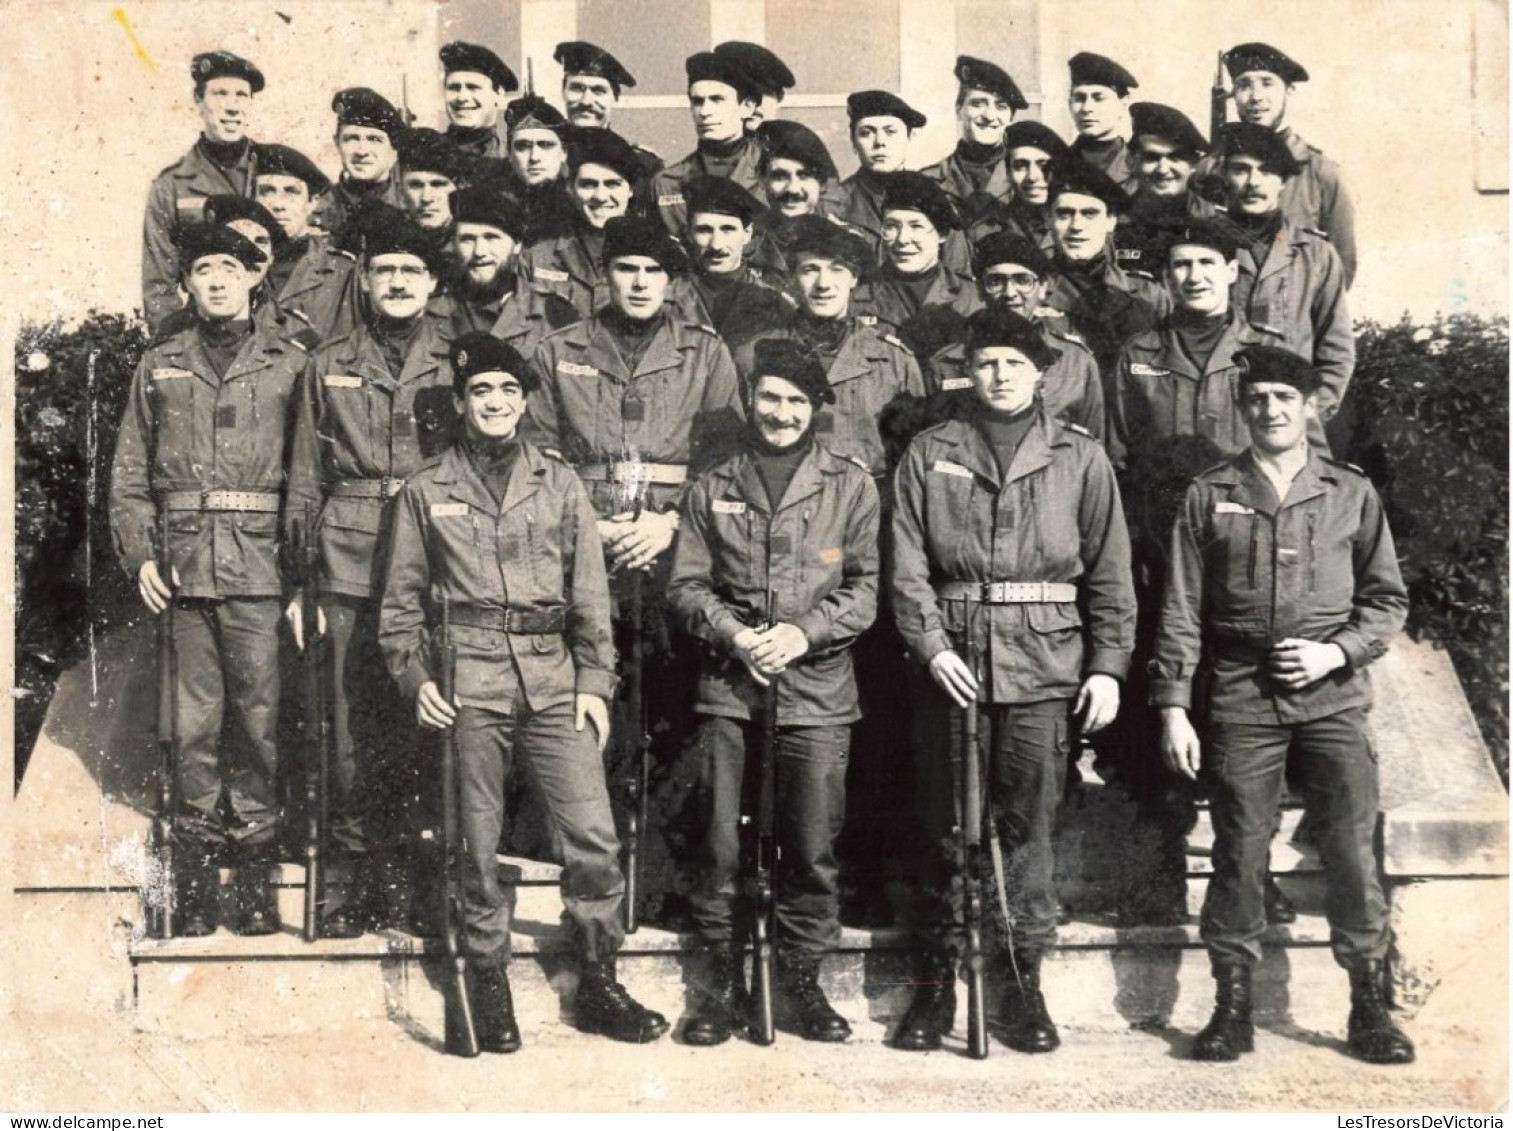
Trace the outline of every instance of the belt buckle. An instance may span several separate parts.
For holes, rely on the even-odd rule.
[[[989,581],[982,583],[981,601],[988,604],[1003,603],[1007,595],[1005,583]]]
[[[202,489],[200,493],[199,508],[203,512],[211,509],[211,496],[215,493],[214,489]]]
[[[391,498],[398,494],[402,487],[404,480],[385,476],[380,481],[382,498],[386,499]]]

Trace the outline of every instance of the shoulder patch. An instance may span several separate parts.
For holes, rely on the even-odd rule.
[[[881,339],[886,342],[895,346],[911,356],[914,356],[914,351],[893,333],[887,332],[880,334]]]

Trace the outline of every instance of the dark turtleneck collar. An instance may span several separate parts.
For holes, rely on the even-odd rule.
[[[389,180],[389,175],[372,181],[358,181],[349,177],[344,171],[340,176],[337,186],[352,199],[365,199],[382,191],[386,186]]]
[[[202,134],[197,145],[198,150],[214,164],[223,169],[228,169],[240,163],[248,154],[251,144],[250,139],[244,138],[235,142],[217,142]]]
[[[389,318],[375,309],[368,320],[369,327],[384,356],[386,364],[391,374],[397,379],[403,372],[406,357],[424,321],[425,315],[423,310],[411,319],[401,320]]]
[[[790,447],[781,449],[775,447],[763,439],[754,421],[748,424],[748,448],[759,476],[763,483],[771,509],[776,511],[796,471],[813,446],[813,423],[798,442]]]
[[[1231,209],[1228,214],[1230,219],[1243,231],[1248,235],[1253,243],[1269,243],[1280,232],[1285,218],[1280,209],[1258,216],[1245,213],[1237,209]]]
[[[293,263],[302,257],[308,252],[312,238],[307,235],[296,239],[289,239],[285,240],[274,248],[274,260],[278,263]]]
[[[1007,413],[994,411],[978,403],[972,416],[973,422],[990,446],[1001,475],[1006,477],[1015,456],[1025,437],[1033,426],[1037,415],[1037,402],[1033,401],[1017,413]]]
[[[974,142],[966,138],[960,138],[955,149],[955,155],[961,162],[976,166],[989,166],[1003,159],[1005,151],[1002,144],[988,145]]]
[[[858,168],[855,178],[874,194],[881,195],[885,190],[893,173],[877,171],[866,165],[862,165]]]
[[[605,327],[610,330],[628,373],[633,374],[647,351],[655,334],[667,321],[668,313],[665,304],[657,314],[647,319],[632,318],[612,304],[603,311],[602,320]]]
[[[507,438],[481,437],[465,431],[461,443],[462,451],[487,488],[496,506],[501,505],[511,472],[520,455],[521,446],[518,431]]]
[[[1095,139],[1085,135],[1079,135],[1073,143],[1073,148],[1087,159],[1100,167],[1105,168],[1111,163],[1124,143],[1124,139],[1117,136],[1101,139]]]
[[[851,329],[851,320],[847,317],[820,318],[813,315],[807,309],[801,308],[793,316],[790,324],[793,332],[802,342],[822,357],[833,359],[837,353]]]
[[[251,332],[252,324],[250,318],[226,320],[213,320],[198,316],[197,325],[199,336],[218,378],[224,377]]]
[[[707,159],[735,161],[742,152],[749,138],[745,133],[727,142],[717,142],[712,140],[700,139],[697,144],[698,153]]]
[[[1179,346],[1200,373],[1206,370],[1207,365],[1229,324],[1230,314],[1227,308],[1216,314],[1206,315],[1175,308],[1169,318],[1168,323],[1176,337]]]
[[[1071,281],[1075,285],[1086,286],[1102,282],[1110,261],[1110,251],[1106,244],[1098,254],[1086,260],[1069,260],[1057,253],[1055,260],[1055,268],[1057,273]]]
[[[923,272],[907,275],[898,271],[895,265],[890,262],[883,271],[883,277],[891,281],[912,307],[910,315],[917,313],[924,305],[930,291],[942,271],[942,265],[939,261],[931,268]]]
[[[495,127],[491,126],[473,127],[461,127],[454,124],[449,124],[445,132],[446,138],[461,146],[472,146],[483,142],[495,134]]]

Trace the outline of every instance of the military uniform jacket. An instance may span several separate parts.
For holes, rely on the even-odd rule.
[[[981,190],[976,188],[972,178],[954,150],[951,155],[940,162],[921,169],[920,174],[934,181],[955,201],[962,212],[963,221],[970,224],[980,215],[994,210],[993,205],[1006,207],[1013,198],[1013,188],[1001,156],[994,161],[988,180]]]
[[[657,209],[669,233],[680,239],[687,234],[687,209],[683,194],[684,185],[693,178],[710,174],[698,149],[679,161],[662,169],[653,178],[654,198]],[[743,148],[730,175],[729,179],[752,194],[760,202],[766,202],[767,197],[761,172],[762,148],[759,142],[749,136],[743,140]]]
[[[149,346],[135,372],[116,447],[110,497],[111,527],[116,550],[123,565],[133,577],[145,561],[158,558],[159,512],[164,492],[226,490],[284,494],[296,386],[308,356],[299,346],[276,333],[270,324],[256,325],[223,377],[218,379],[196,327]],[[280,514],[262,510],[172,510],[168,518],[169,555],[182,583],[177,595],[190,598],[277,597],[284,593],[278,563]]]
[[[627,370],[613,332],[598,315],[547,336],[533,358],[543,387],[528,400],[527,437],[559,452],[573,466],[613,461],[636,461],[687,465],[710,462],[720,454],[715,432],[730,432],[742,417],[736,369],[727,348],[711,328],[686,322],[666,313],[633,373]],[[596,483],[591,486],[596,509],[608,516],[634,504],[616,485]],[[651,485],[644,502],[655,509],[669,509],[683,493],[680,488]]]
[[[849,647],[876,617],[878,578],[879,499],[867,472],[816,443],[800,462],[775,512],[752,456],[743,452],[699,476],[682,503],[682,523],[675,546],[668,600],[682,627],[707,645],[694,707],[699,713],[743,719],[760,719],[762,691],[733,653],[732,640],[747,627],[764,624],[768,590],[776,592],[775,620],[796,625],[809,640],[809,650],[778,679],[778,724],[786,726],[841,725],[861,717]]]
[[[356,260],[351,254],[333,248],[328,239],[313,234],[308,250],[296,263],[278,296],[280,306],[306,322],[322,337],[329,335],[336,326],[337,316],[347,292],[355,285]]]
[[[1243,246],[1238,252],[1239,276],[1232,289],[1232,303],[1256,328],[1273,336],[1272,342],[1310,360],[1324,379],[1319,395],[1320,414],[1325,422],[1335,413],[1351,378],[1355,361],[1355,342],[1346,300],[1346,283],[1340,258],[1322,233],[1284,222],[1259,268],[1252,248]]]
[[[1171,310],[1171,297],[1164,287],[1148,279],[1125,272],[1109,257],[1102,269],[1103,288],[1098,300],[1083,294],[1067,279],[1056,272],[1051,275],[1044,304],[1063,316],[1093,352],[1106,381],[1111,373],[1119,349],[1128,338],[1157,324]],[[1106,385],[1105,400],[1111,399]]]
[[[1364,668],[1383,654],[1404,623],[1409,602],[1380,500],[1364,474],[1313,452],[1281,503],[1248,450],[1199,475],[1188,490],[1171,537],[1171,560],[1151,676],[1151,703],[1158,707],[1193,707],[1195,676],[1208,685],[1195,704],[1215,721],[1297,724],[1370,704],[1370,686]],[[1265,672],[1271,647],[1290,637],[1340,645],[1348,664],[1299,692],[1276,686]]]
[[[320,558],[320,591],[361,598],[377,597],[381,580],[377,551],[391,508],[384,496],[350,497],[332,491],[339,482],[357,480],[404,479],[451,443],[458,428],[445,323],[426,316],[408,351],[401,374],[391,374],[382,349],[365,325],[325,344],[312,355],[301,384],[290,477],[290,505],[287,517],[291,544],[302,544],[295,531],[303,529],[306,502],[320,506],[315,536]]]
[[[935,341],[947,324],[953,327],[983,306],[976,283],[969,273],[946,260],[943,255],[937,275],[926,294],[923,304],[915,312],[903,284],[890,278],[886,271],[880,272],[870,281],[859,285],[852,294],[851,311],[859,317],[898,328],[905,343],[917,353],[930,356],[945,343]]]
[[[1128,139],[1118,138],[1117,144],[1109,149],[1106,158],[1094,154],[1080,135],[1072,144],[1072,149],[1084,160],[1107,175],[1127,193],[1132,195],[1138,190],[1138,179],[1135,174],[1135,165]]]
[[[380,202],[401,210],[405,209],[405,200],[399,181],[397,162],[381,183],[380,187],[369,192],[354,192],[344,173],[316,203],[310,218],[310,225],[327,234],[330,240],[337,241],[342,237],[354,211],[375,193]]]
[[[579,319],[585,319],[610,302],[608,276],[600,259],[590,255],[576,234],[567,234],[527,247],[521,256],[518,267],[524,284],[544,301],[550,297],[566,302],[577,312]]]
[[[795,308],[795,302],[790,296],[766,280],[761,273],[749,265],[742,265],[733,284],[736,292],[728,295],[712,295],[700,281],[700,276],[692,273],[675,277],[669,284],[666,305],[685,321],[713,327],[731,349],[756,335],[769,331],[785,322]]]
[[[181,159],[161,171],[150,186],[144,218],[142,268],[143,308],[150,329],[156,332],[167,315],[186,306],[179,292],[178,254],[172,238],[178,224],[203,221],[205,198],[217,194],[249,195],[256,172],[255,145],[251,143],[230,176],[209,159],[197,142]]]
[[[1338,164],[1317,148],[1307,143],[1292,128],[1283,128],[1281,135],[1293,157],[1303,166],[1302,172],[1285,183],[1280,196],[1281,209],[1290,221],[1300,227],[1314,227],[1323,231],[1340,257],[1344,269],[1346,289],[1352,284],[1358,263],[1353,204],[1342,182]]]
[[[496,301],[469,302],[453,294],[435,296],[428,305],[428,311],[446,321],[450,338],[455,339],[470,331],[485,332],[512,345],[525,359],[530,359],[548,333],[579,321],[581,317],[566,301],[553,294],[540,294],[522,283]]]
[[[515,634],[454,623],[450,630],[457,649],[456,694],[462,704],[511,715],[523,706],[534,712],[572,701],[576,693],[610,699],[616,686],[607,583],[596,523],[583,487],[570,468],[524,442],[498,505],[462,451],[455,446],[414,474],[397,498],[380,611],[379,640],[389,670],[404,695],[412,702],[422,685],[439,674],[432,648],[443,596],[453,606],[565,611],[565,632]]]
[[[990,445],[970,420],[951,420],[920,433],[908,448],[894,476],[892,599],[898,628],[913,658],[922,664],[955,645],[952,635],[962,628],[960,602],[940,602],[934,587],[946,581],[1065,582],[1078,586],[1076,603],[982,605],[976,612],[973,637],[986,664],[983,701],[998,705],[1073,698],[1088,673],[1125,677],[1133,648],[1135,617],[1129,539],[1112,468],[1099,443],[1041,413],[1023,441],[1006,476],[1000,476]]]

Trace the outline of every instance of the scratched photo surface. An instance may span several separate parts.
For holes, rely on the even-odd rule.
[[[199,137],[190,60],[215,49],[253,60],[267,82],[252,104],[249,137],[298,149],[334,180],[340,170],[332,95],[367,86],[437,130],[447,125],[438,48],[455,40],[487,45],[550,103],[563,106],[559,42],[599,43],[635,74],[613,110],[613,129],[670,165],[694,150],[684,59],[725,40],[763,43],[796,77],[777,115],[811,128],[846,179],[857,169],[845,105],[851,91],[893,91],[928,118],[909,140],[908,169],[943,161],[958,143],[956,57],[988,59],[1012,75],[1034,119],[1074,139],[1067,60],[1082,50],[1112,57],[1140,81],[1129,97],[1180,109],[1207,135],[1218,53],[1248,40],[1273,44],[1308,69],[1289,97],[1285,124],[1338,165],[1353,205],[1356,266],[1347,301],[1358,341],[1411,322],[1388,346],[1447,375],[1460,350],[1469,366],[1506,365],[1509,158],[1507,4],[1498,0],[1288,0],[1242,6],[1179,0],[4,0],[0,57],[0,133],[9,170],[0,201],[10,286],[0,307],[0,328],[15,346],[6,392],[14,428],[0,429],[10,505],[15,792],[0,839],[5,884],[0,1106],[14,1112],[391,1111],[395,1112],[926,1111],[1493,1111],[1508,1103],[1507,710],[1494,734],[1479,699],[1507,673],[1459,677],[1446,651],[1403,634],[1375,666],[1371,732],[1381,783],[1380,861],[1393,926],[1392,997],[1418,1051],[1412,1066],[1370,1066],[1346,1056],[1347,974],[1332,961],[1319,857],[1289,806],[1270,863],[1300,912],[1294,924],[1270,927],[1255,985],[1257,1050],[1234,1065],[1195,1065],[1188,1054],[1215,1001],[1198,919],[1214,835],[1205,812],[1187,842],[1189,919],[1184,926],[1122,927],[1115,914],[1119,886],[1154,834],[1088,748],[1058,816],[1055,876],[1063,921],[1043,981],[1062,1047],[1033,1057],[1004,1045],[998,1015],[1007,981],[992,868],[985,867],[991,1056],[967,1056],[965,1000],[942,1050],[922,1053],[888,1047],[920,975],[909,959],[911,794],[853,746],[841,867],[843,935],[820,980],[853,1033],[845,1044],[815,1043],[781,1027],[771,1048],[738,1038],[708,1050],[681,1040],[702,970],[686,917],[693,763],[685,756],[654,767],[638,871],[643,922],[622,948],[617,976],[638,1000],[665,1013],[674,1031],[648,1044],[616,1043],[572,1027],[579,975],[558,893],[556,851],[534,787],[516,773],[501,872],[515,904],[510,972],[525,1047],[507,1059],[444,1056],[445,968],[426,939],[398,930],[302,942],[306,804],[300,651],[273,621],[284,701],[277,739],[282,856],[275,889],[284,929],[267,937],[151,938],[149,911],[164,891],[162,856],[151,849],[161,759],[157,636],[109,527],[111,461],[136,361],[143,349],[143,217],[150,187]],[[1506,453],[1470,452],[1443,421],[1412,454],[1389,452],[1393,529],[1408,565],[1442,559],[1502,580],[1465,597],[1468,616],[1506,625],[1505,524],[1493,567],[1477,559],[1487,499],[1506,498]],[[607,761],[619,835],[625,837],[628,756],[618,707]],[[880,899],[864,926],[846,901],[869,875]],[[228,871],[221,913],[231,915],[236,893]],[[1382,422],[1351,418],[1361,436]]]

